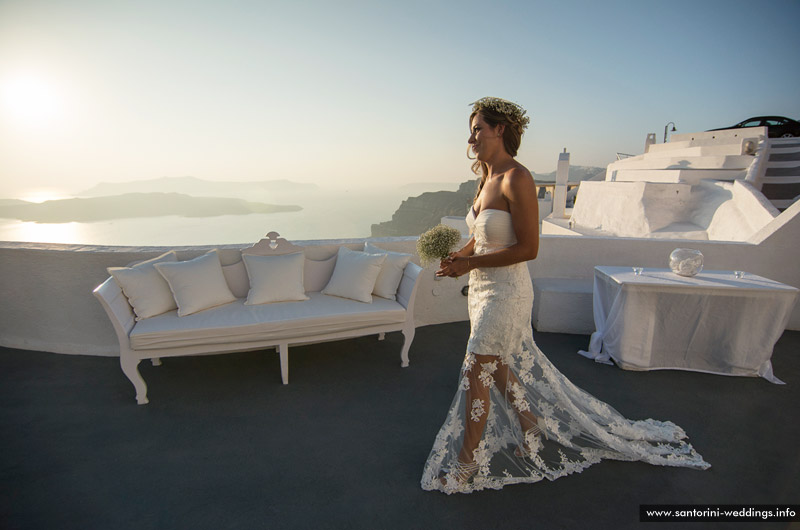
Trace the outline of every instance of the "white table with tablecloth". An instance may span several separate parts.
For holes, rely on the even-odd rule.
[[[739,376],[761,376],[775,383],[782,383],[772,372],[771,358],[774,346],[786,327],[798,295],[798,288],[748,273],[738,279],[732,271],[704,271],[693,277],[680,276],[667,269],[645,269],[637,276],[631,267],[597,266],[594,274],[593,307],[596,330],[591,337],[588,351],[580,351],[581,355],[609,364],[611,359],[622,368],[632,370],[675,369]]]

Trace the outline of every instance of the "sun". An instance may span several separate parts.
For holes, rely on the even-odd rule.
[[[42,75],[23,73],[0,78],[0,101],[2,114],[6,116],[9,121],[24,125],[46,125],[58,118],[62,108],[62,99],[56,84]]]

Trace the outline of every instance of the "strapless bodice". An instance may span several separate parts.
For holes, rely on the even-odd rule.
[[[518,242],[513,228],[511,214],[503,210],[493,209],[483,209],[476,215],[471,207],[466,219],[466,221],[471,232],[475,239],[475,254],[481,254],[491,250],[508,247]]]

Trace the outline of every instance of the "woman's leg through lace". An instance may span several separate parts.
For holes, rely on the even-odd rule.
[[[536,426],[538,422],[537,417],[530,410],[529,405],[523,395],[515,395],[514,388],[521,392],[523,387],[517,378],[507,365],[502,362],[498,356],[473,354],[475,361],[465,372],[467,383],[465,406],[466,407],[464,436],[461,450],[458,457],[459,461],[466,464],[474,462],[474,452],[481,440],[489,414],[491,385],[495,385],[506,400],[513,408],[518,418],[523,433]]]
[[[513,388],[523,388],[519,380],[516,376],[509,368],[507,364],[498,361],[497,370],[494,378],[495,384],[508,403],[512,405],[519,420],[522,431],[524,432],[534,427],[538,424],[538,419],[530,410],[530,405],[521,394],[519,397],[514,394]]]
[[[465,408],[465,426],[464,437],[461,450],[458,459],[463,463],[470,463],[474,461],[474,450],[478,447],[488,418],[490,403],[490,386],[484,384],[482,374],[486,372],[484,365],[489,364],[498,357],[474,354],[475,361],[465,373],[468,386],[466,393]]]

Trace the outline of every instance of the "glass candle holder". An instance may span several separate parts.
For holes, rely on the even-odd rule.
[[[697,275],[703,268],[703,255],[699,250],[683,248],[677,248],[670,253],[669,262],[670,270],[679,275],[689,277]]]

